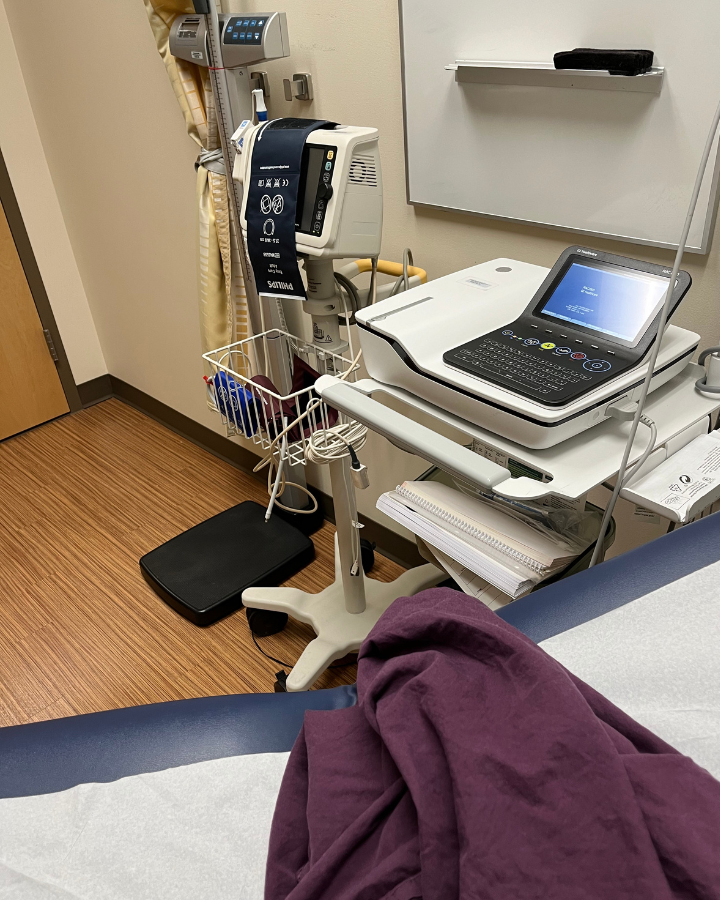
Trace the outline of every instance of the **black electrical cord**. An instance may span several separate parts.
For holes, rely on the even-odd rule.
[[[263,656],[284,668],[292,669],[295,664],[284,662],[276,658],[265,652],[258,642],[255,634],[251,630],[251,637],[256,648]],[[357,663],[355,661],[328,666],[329,669],[335,669],[348,667]]]
[[[254,644],[256,648],[263,656],[277,664],[285,668],[293,668],[292,664],[287,663],[280,660],[266,653],[258,643],[255,635],[251,630],[251,636]]]

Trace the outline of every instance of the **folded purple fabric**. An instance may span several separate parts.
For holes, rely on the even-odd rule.
[[[449,589],[433,589],[395,602],[375,627],[360,651],[357,706],[346,710],[309,712],[290,758],[272,822],[265,900],[450,900],[467,897],[488,900],[717,900],[720,896],[720,783],[686,757],[640,726],[477,601]]]

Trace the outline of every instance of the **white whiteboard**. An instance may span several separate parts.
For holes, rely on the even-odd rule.
[[[677,246],[699,161],[720,92],[720,5],[714,0],[446,0],[399,0],[402,38],[408,202],[555,227],[581,233],[667,247]],[[459,83],[445,67],[459,59],[551,61],[555,52],[578,47],[654,49],[655,65],[666,68],[661,94],[533,86]],[[711,156],[687,248],[707,253],[715,215],[718,167],[716,147]]]

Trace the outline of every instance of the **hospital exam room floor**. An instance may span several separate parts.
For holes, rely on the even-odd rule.
[[[271,691],[278,666],[260,655],[253,643],[242,611],[201,630],[167,607],[141,578],[138,558],[172,536],[245,499],[266,502],[263,485],[120,401],[112,399],[0,442],[0,727],[139,704],[217,694]],[[327,523],[314,537],[316,560],[287,583],[313,592],[333,581],[333,528]],[[261,640],[263,650],[280,659],[294,661],[313,634],[309,627],[291,621],[282,634]],[[326,672],[316,686],[329,687],[355,681],[355,666]],[[379,555],[372,576],[385,582],[393,579],[403,570]]]

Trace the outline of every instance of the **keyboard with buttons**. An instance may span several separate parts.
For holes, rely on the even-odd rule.
[[[550,406],[560,406],[571,402],[627,368],[628,363],[619,359],[590,358],[575,341],[573,346],[559,345],[550,340],[543,342],[525,327],[517,334],[512,325],[470,341],[444,354],[445,363],[482,379],[501,386]],[[592,353],[600,349],[589,344],[587,350]],[[523,326],[520,322],[512,324]]]

